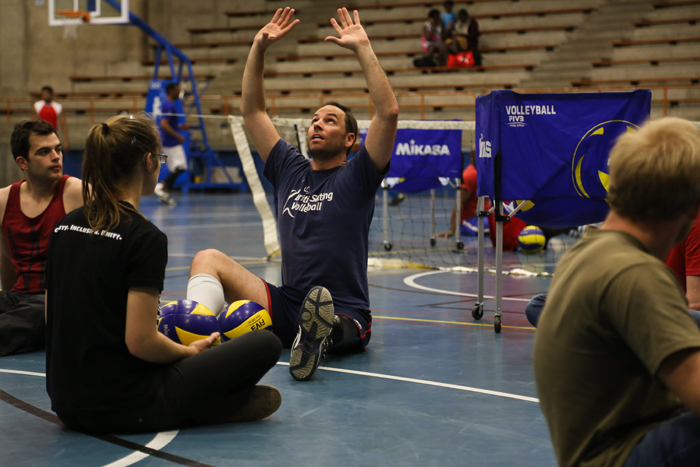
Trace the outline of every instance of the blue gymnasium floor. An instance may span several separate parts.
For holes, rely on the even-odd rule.
[[[556,464],[547,429],[538,404],[532,370],[532,348],[535,334],[523,315],[527,296],[547,290],[549,277],[504,276],[503,332],[495,335],[492,324],[495,301],[486,300],[484,318],[477,322],[471,317],[472,298],[456,295],[476,293],[476,275],[421,269],[370,269],[369,285],[374,316],[372,341],[366,354],[326,358],[311,382],[295,382],[288,373],[289,350],[284,351],[280,362],[261,382],[279,387],[284,401],[279,411],[263,422],[230,424],[148,435],[92,437],[57,426],[45,388],[45,354],[41,352],[0,358],[0,466],[189,466],[454,466],[550,466]],[[238,259],[252,271],[274,284],[280,281],[280,262],[265,263],[260,220],[249,195],[191,195],[178,197],[180,204],[172,208],[158,204],[155,198],[144,199],[140,209],[169,236],[169,259],[164,300],[185,298],[189,262],[198,250],[215,247]],[[493,273],[486,278],[486,295],[494,294]],[[472,244],[468,243],[466,259],[474,259]],[[506,256],[506,261],[517,261],[516,255]],[[372,252],[381,250],[373,240]],[[372,239],[380,238],[373,226]]]

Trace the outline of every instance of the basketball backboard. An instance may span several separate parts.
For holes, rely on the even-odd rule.
[[[49,26],[57,26],[97,24],[122,24],[129,23],[129,0],[48,0],[49,8]]]

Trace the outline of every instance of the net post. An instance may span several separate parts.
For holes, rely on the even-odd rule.
[[[381,183],[382,191],[382,204],[383,212],[382,216],[383,236],[383,243],[385,250],[389,251],[391,248],[391,244],[388,237],[388,221],[389,207],[388,202],[388,192],[389,188],[385,178]]]
[[[436,242],[435,235],[435,189],[431,189],[430,192],[430,242],[431,246],[435,246]]]
[[[485,270],[484,266],[485,240],[485,219],[487,214],[484,212],[485,204],[485,197],[478,197],[477,201],[478,223],[478,254],[477,261],[478,265],[477,284],[477,305],[483,314],[484,288],[484,276]],[[479,315],[479,320],[481,317],[481,312]]]
[[[503,216],[503,203],[501,195],[501,182],[502,154],[500,148],[494,158],[494,200],[496,228],[496,291],[495,295],[496,303],[496,309],[494,319],[494,329],[496,333],[500,333],[501,329],[502,295],[502,280],[503,258],[503,223],[507,220],[507,216]]]
[[[461,197],[461,186],[462,182],[460,178],[456,179],[457,184],[455,198],[455,229],[454,234],[456,243],[459,243],[461,240],[461,210],[462,206]]]

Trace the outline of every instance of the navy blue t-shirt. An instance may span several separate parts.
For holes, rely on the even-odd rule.
[[[160,134],[163,147],[172,147],[181,144],[176,137],[166,132],[160,126]],[[161,112],[165,114],[177,114],[178,112],[175,103],[166,98],[162,103]],[[177,131],[179,125],[178,116],[174,115],[169,116],[162,116],[160,120],[166,119],[173,130]]]
[[[278,219],[282,257],[282,281],[284,286],[306,291],[313,286],[319,285],[327,288],[331,293],[336,304],[369,311],[367,268],[369,230],[375,207],[375,195],[389,166],[382,173],[378,173],[363,144],[356,156],[341,166],[326,170],[313,170],[311,164],[295,147],[280,139],[273,148],[267,160],[263,174],[275,189],[278,199]]]

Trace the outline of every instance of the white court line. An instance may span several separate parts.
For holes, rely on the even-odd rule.
[[[427,287],[417,284],[415,280],[422,277],[435,274],[449,272],[451,271],[428,271],[430,272],[418,273],[404,278],[404,283],[409,286],[417,289],[451,295],[461,296],[473,298],[478,298],[477,294],[471,294]],[[531,299],[519,298],[515,298],[503,297],[502,300],[529,302]],[[485,294],[484,299],[495,299],[495,296],[486,296]]]
[[[172,441],[176,437],[180,430],[172,430],[174,431],[160,432],[144,447],[156,450],[160,450]],[[149,454],[137,451],[118,460],[104,466],[102,467],[127,467],[150,456]],[[46,373],[31,372],[15,370],[0,369],[0,373],[18,374],[23,375],[46,377]]]
[[[382,379],[386,379],[421,384],[459,390],[491,395],[519,400],[531,402],[539,403],[539,399],[530,397],[507,393],[457,385],[430,381],[410,378],[373,373],[335,368],[325,367],[319,366],[318,369],[322,370],[373,377]],[[278,365],[288,366],[289,362],[277,362]]]
[[[144,446],[158,451],[171,442],[179,432],[179,430],[175,430],[171,431],[158,433],[154,439]],[[123,458],[102,467],[127,467],[148,457],[149,457],[149,454],[137,451]]]
[[[161,226],[159,227],[161,231],[182,231],[202,229],[207,229],[229,227],[238,227],[261,226],[261,221],[257,222],[246,222],[230,223],[208,224],[187,225],[173,226]]]
[[[0,373],[18,374],[25,375],[35,376],[46,377],[46,374],[44,373],[31,372],[15,370],[0,369]]]

